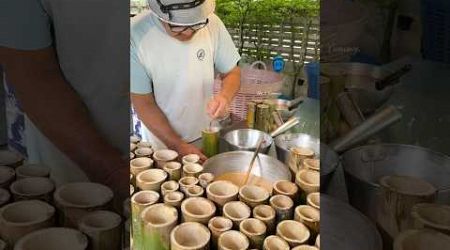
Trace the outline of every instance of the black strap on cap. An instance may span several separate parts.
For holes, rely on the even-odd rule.
[[[177,10],[188,9],[194,8],[204,3],[206,1],[204,0],[195,0],[191,2],[185,3],[176,3],[168,5],[163,5],[161,2],[161,0],[156,0],[162,12],[168,14],[169,16],[169,20],[173,19],[172,18],[171,11]]]

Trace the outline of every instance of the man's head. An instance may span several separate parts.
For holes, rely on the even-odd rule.
[[[204,27],[208,24],[208,17],[214,12],[215,6],[215,0],[148,0],[151,11],[161,20],[167,33],[180,41],[186,41],[192,38],[196,31]]]

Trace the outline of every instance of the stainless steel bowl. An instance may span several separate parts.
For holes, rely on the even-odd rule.
[[[258,143],[262,139],[266,140],[261,146],[260,152],[267,154],[273,142],[272,137],[268,134],[258,130],[252,129],[237,129],[229,132],[225,134],[224,138],[227,143],[229,151],[234,151],[240,150],[249,151],[255,151]]]
[[[345,172],[350,203],[376,222],[377,214],[377,202],[380,192],[379,181],[381,177],[391,175],[399,175],[410,176],[423,179],[431,184],[438,190],[437,197],[437,202],[446,204],[450,203],[450,157],[443,154],[432,151],[428,149],[410,145],[390,144],[380,144],[376,145],[368,145],[352,149],[343,154],[342,162]]]
[[[204,172],[208,172],[214,174],[216,177],[226,173],[238,172],[245,173],[248,169],[253,153],[246,151],[233,151],[216,155],[208,159],[204,164]],[[287,167],[283,163],[272,157],[263,154],[259,154],[255,161],[251,174],[262,177],[268,181],[273,183],[279,180],[291,180],[291,174]]]
[[[286,164],[289,158],[289,151],[291,147],[304,147],[309,148],[315,152],[316,157],[319,157],[320,153],[320,141],[319,139],[309,135],[300,133],[294,133],[292,134],[284,134],[280,135],[275,138],[275,143],[277,155],[278,159]]]

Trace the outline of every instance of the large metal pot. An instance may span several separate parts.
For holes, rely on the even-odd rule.
[[[312,136],[306,134],[298,133],[294,133],[292,134],[284,134],[280,135],[275,138],[275,143],[277,155],[278,159],[286,164],[289,158],[289,153],[290,155],[289,149],[292,147],[304,147],[309,148],[314,151],[316,156],[319,157],[320,153],[320,140]]]
[[[253,153],[254,152],[242,151],[233,151],[216,155],[208,159],[204,164],[204,172],[209,172],[217,176],[227,173],[238,172],[245,173],[248,169]],[[272,157],[260,153],[256,159],[251,174],[262,177],[266,180],[273,183],[279,180],[291,180],[291,174],[287,167],[283,163]]]
[[[380,144],[376,145],[368,145],[352,149],[344,154],[341,162],[344,168],[350,203],[376,222],[377,208],[377,203],[380,193],[379,181],[381,177],[389,175],[399,175],[410,176],[423,179],[436,187],[438,191],[437,200],[440,203],[450,203],[450,157],[440,153],[435,152],[425,148],[410,145],[390,144]]]
[[[321,64],[321,73],[331,79],[332,83],[338,86],[340,85],[347,90],[358,105],[358,106],[363,113],[371,113],[387,101],[393,91],[393,87],[391,86],[387,87],[382,90],[377,90],[375,84],[376,80],[380,80],[396,71],[394,70],[388,70],[387,68],[369,64],[357,63],[329,63],[325,64]]]
[[[378,250],[382,249],[382,241],[380,235],[371,221],[355,209],[348,204],[327,195],[321,193],[320,198],[321,207],[320,226],[321,230],[320,235],[321,247],[322,249],[345,250]]]

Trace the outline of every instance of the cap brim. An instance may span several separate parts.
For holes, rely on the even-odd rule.
[[[174,25],[185,26],[189,26],[194,25],[205,22],[208,17],[214,12],[215,6],[215,0],[207,0],[202,4],[194,8],[188,9],[184,9],[171,11],[172,19],[169,20],[169,15],[161,11],[160,7],[156,1],[157,0],[149,0],[149,5],[151,12],[164,22]]]

